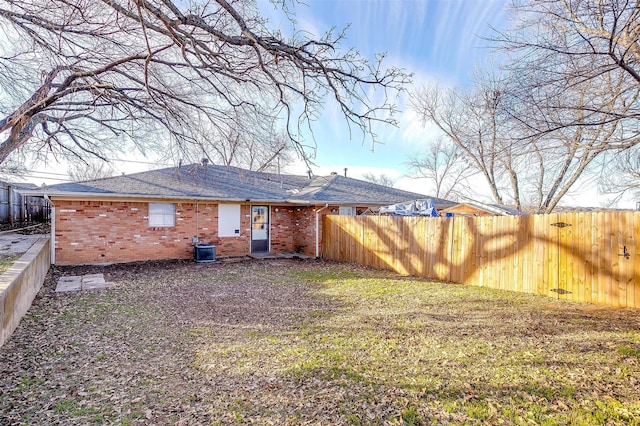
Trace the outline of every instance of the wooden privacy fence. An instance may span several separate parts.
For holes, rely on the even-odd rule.
[[[42,198],[26,196],[22,196],[19,192],[20,188],[25,189],[24,184],[13,184],[0,181],[0,223],[6,223],[13,225],[17,222],[47,222],[50,217],[50,205]]]
[[[326,215],[323,224],[323,256],[329,259],[354,262],[382,269],[394,270],[399,273],[446,281],[521,292],[540,294],[569,300],[602,304],[613,306],[640,308],[640,212],[585,213],[548,214],[546,215],[436,218],[409,217],[351,216]]]

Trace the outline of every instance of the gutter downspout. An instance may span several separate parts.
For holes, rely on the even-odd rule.
[[[55,205],[52,201],[47,194],[44,194],[44,198],[48,203],[51,207],[50,220],[50,231],[51,235],[50,240],[50,261],[53,266],[55,263]]]
[[[194,246],[198,244],[199,242],[199,204],[197,201],[195,204],[196,215],[195,220],[195,233],[194,237],[192,241]]]
[[[327,208],[328,208],[328,202],[325,206],[317,210],[315,210],[315,257],[318,258],[319,256],[319,213],[323,210]]]

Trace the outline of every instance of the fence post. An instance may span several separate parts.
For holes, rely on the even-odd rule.
[[[26,200],[26,197],[22,195],[20,195],[20,223],[24,223],[25,221]]]
[[[7,189],[8,209],[8,217],[10,226],[13,226],[14,222],[13,212],[12,185],[7,185]]]

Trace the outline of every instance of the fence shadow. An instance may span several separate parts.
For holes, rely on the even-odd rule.
[[[625,307],[640,307],[640,237],[640,214],[632,212],[615,212],[513,216],[440,218],[414,218],[359,216],[326,216],[324,224],[324,252],[326,258],[355,262],[404,274],[439,280],[550,296],[563,299]]]

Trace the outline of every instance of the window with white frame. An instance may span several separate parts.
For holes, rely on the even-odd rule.
[[[175,223],[176,209],[175,204],[171,203],[149,203],[149,215],[148,213],[149,225],[151,227],[174,227]]]

